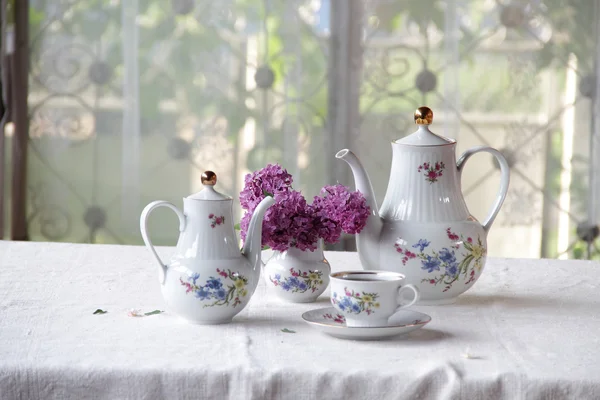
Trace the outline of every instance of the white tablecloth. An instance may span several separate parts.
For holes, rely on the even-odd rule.
[[[479,399],[600,399],[600,295],[598,288],[600,265],[596,262],[540,260],[490,259],[480,281],[453,306],[415,307],[434,318],[428,326],[405,337],[379,342],[346,341],[322,335],[303,322],[299,316],[309,309],[328,306],[328,291],[314,304],[288,304],[275,299],[262,281],[248,307],[227,326],[198,326],[185,323],[168,313],[133,319],[126,314],[129,309],[164,309],[153,258],[144,247],[0,242],[0,399],[198,399],[202,398],[219,399],[397,399],[456,398]],[[356,253],[326,252],[334,270],[361,268]],[[167,257],[173,249],[163,247],[158,252]],[[109,311],[105,315],[92,315],[97,308]],[[297,333],[282,333],[284,327]]]

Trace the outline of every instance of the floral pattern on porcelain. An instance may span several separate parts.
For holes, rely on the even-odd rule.
[[[443,176],[443,171],[445,168],[445,164],[442,162],[438,162],[432,163],[426,162],[418,167],[418,172],[423,172],[426,179],[430,184],[437,182],[439,178]]]
[[[211,221],[211,228],[214,228],[219,225],[224,224],[225,220],[225,217],[223,216],[216,216],[216,215],[211,213],[208,217]]]
[[[379,296],[378,293],[355,292],[354,290],[350,291],[346,286],[344,289],[344,294],[333,293],[331,300],[333,304],[337,306],[341,311],[353,314],[360,314],[364,312],[368,315],[375,313],[374,309],[379,308],[380,304],[376,301]]]
[[[431,242],[425,239],[419,239],[417,243],[413,244],[414,252],[402,245],[403,241],[399,238],[394,245],[397,252],[403,255],[402,262],[405,266],[408,260],[418,258],[421,263],[421,269],[426,271],[430,274],[435,273],[434,277],[428,278],[423,278],[420,282],[432,284],[436,286],[440,284],[444,286],[444,292],[452,288],[453,284],[459,280],[462,275],[465,285],[475,281],[476,276],[476,272],[480,272],[483,265],[486,254],[486,250],[479,235],[476,241],[470,236],[465,239],[463,235],[459,235],[447,228],[446,235],[452,244],[437,251],[433,249],[429,248]]]
[[[323,272],[321,271],[311,270],[302,272],[294,270],[293,266],[290,270],[291,275],[283,279],[282,278],[281,274],[275,274],[274,277],[269,276],[270,281],[272,282],[274,286],[279,287],[283,290],[294,293],[305,293],[310,289],[312,293],[313,293],[319,289],[319,285],[322,285],[324,282],[322,278]]]
[[[212,303],[203,305],[204,307],[223,306],[230,306],[235,307],[242,303],[242,298],[247,296],[248,292],[246,285],[249,283],[247,278],[230,270],[225,271],[217,268],[216,270],[218,277],[210,276],[203,285],[198,283],[200,276],[199,272],[187,277],[187,283],[180,278],[180,282],[182,286],[186,287],[186,293],[193,293],[196,297],[202,301],[212,301]]]
[[[345,324],[346,320],[344,316],[340,314],[333,315],[329,313],[327,313],[323,315],[324,320],[325,319],[331,320],[334,322],[338,324]]]
[[[403,254],[402,263],[404,266],[411,259],[417,258],[417,254],[409,250],[405,250],[400,243],[396,242],[394,245],[395,249],[396,247],[396,252]]]

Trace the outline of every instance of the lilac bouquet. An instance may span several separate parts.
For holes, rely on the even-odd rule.
[[[315,251],[319,239],[323,239],[325,243],[337,243],[342,233],[355,234],[360,232],[365,226],[370,210],[363,195],[357,191],[351,192],[343,185],[326,186],[322,188],[320,195],[314,197],[312,204],[308,204],[303,195],[292,188],[293,177],[278,164],[268,164],[265,168],[246,175],[244,188],[240,193],[240,203],[245,212],[240,224],[242,241],[245,240],[248,227],[253,212],[262,199],[268,196],[274,197],[275,202],[267,211],[263,220],[262,245],[271,247],[273,250],[284,251],[291,247],[295,247],[301,250]]]

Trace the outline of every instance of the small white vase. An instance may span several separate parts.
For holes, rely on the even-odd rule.
[[[325,290],[329,284],[331,268],[324,255],[322,241],[320,241],[315,251],[303,251],[293,247],[285,251],[275,251],[273,255],[263,267],[263,274],[270,292],[284,300],[295,303],[307,303],[314,302]]]

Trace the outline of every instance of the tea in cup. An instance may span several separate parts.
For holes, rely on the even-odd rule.
[[[347,327],[383,327],[388,326],[388,319],[400,309],[411,306],[419,300],[419,290],[413,284],[405,284],[405,276],[398,273],[386,271],[345,271],[331,274],[331,301],[334,307],[345,316]],[[408,300],[404,297],[407,293],[411,294]]]

